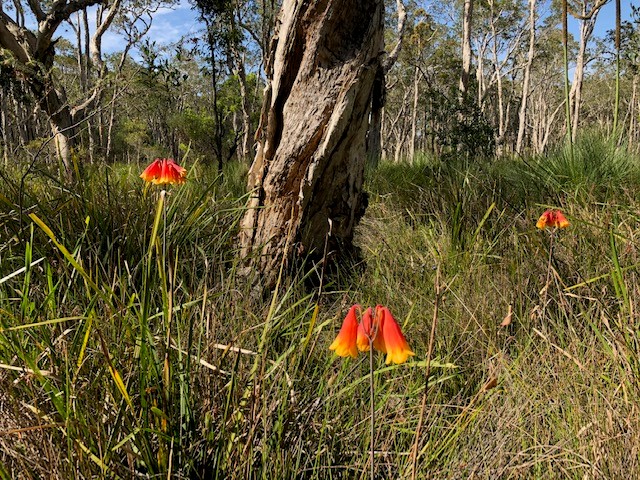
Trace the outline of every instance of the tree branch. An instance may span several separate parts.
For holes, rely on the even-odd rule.
[[[35,38],[32,33],[16,24],[7,14],[0,10],[0,48],[7,50],[19,61],[23,64],[29,63],[30,57],[27,48],[17,40],[22,37],[27,44],[35,41]],[[7,54],[1,53],[2,57]]]
[[[91,59],[101,72],[105,64],[104,63],[101,56],[101,38],[112,23],[121,4],[122,0],[114,0],[110,7],[106,17],[97,28],[90,42]]]
[[[406,10],[402,1],[403,0],[396,0],[397,7],[398,23],[397,22],[398,39],[393,49],[383,63],[383,67],[385,74],[391,69],[397,60],[401,49],[406,29],[405,21],[406,19]]]
[[[611,0],[598,0],[589,12],[583,15],[575,12],[570,8],[567,8],[568,12],[575,18],[579,20],[589,20],[606,4]]]
[[[55,32],[61,23],[68,20],[72,14],[77,12],[87,7],[103,2],[105,0],[73,0],[67,3],[67,0],[56,0],[52,5],[44,20],[39,22],[38,31],[37,42],[35,50],[35,56],[40,60],[44,59],[46,51],[51,47],[51,40]]]
[[[45,20],[46,16],[39,1],[40,0],[28,0],[28,4],[35,17],[38,22],[38,23],[43,21]]]

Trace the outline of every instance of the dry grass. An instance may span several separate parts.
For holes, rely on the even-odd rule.
[[[368,478],[368,361],[336,359],[327,349],[350,303],[389,305],[418,356],[406,364],[385,369],[383,357],[376,357],[377,470],[379,478],[411,478],[411,455],[425,385],[424,370],[434,304],[434,279],[439,269],[443,291],[421,437],[418,441],[418,479],[564,478],[626,478],[640,469],[638,325],[640,206],[631,185],[604,178],[598,188],[570,190],[565,187],[514,186],[507,161],[495,165],[434,170],[433,166],[386,166],[370,181],[370,207],[357,235],[364,259],[358,270],[342,271],[329,281],[321,298],[306,288],[302,274],[285,280],[274,297],[259,302],[236,275],[233,236],[243,205],[234,192],[240,180],[228,185],[199,169],[190,172],[191,183],[171,195],[166,235],[151,236],[155,199],[144,195],[132,170],[114,167],[111,197],[120,201],[107,204],[99,178],[91,177],[76,197],[50,187],[50,179],[31,176],[21,202],[46,223],[88,277],[84,276],[19,209],[17,184],[9,181],[0,191],[9,213],[0,217],[0,279],[42,257],[46,258],[0,285],[0,478]],[[573,225],[555,238],[551,269],[547,271],[550,234],[535,230],[535,220],[547,205],[562,208]],[[169,246],[165,257],[154,247],[163,237]],[[510,311],[510,325],[500,326]]]

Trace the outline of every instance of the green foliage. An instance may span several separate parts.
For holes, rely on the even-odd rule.
[[[368,469],[368,360],[338,359],[327,349],[351,303],[390,305],[417,356],[406,364],[385,368],[383,355],[375,358],[377,472],[380,478],[411,478],[414,437],[427,384],[423,434],[418,440],[417,478],[468,478],[481,471],[492,477],[566,478],[568,470],[579,479],[598,470],[622,479],[636,464],[628,455],[640,442],[627,428],[640,420],[637,409],[638,333],[634,327],[640,253],[637,160],[592,136],[576,143],[575,164],[568,165],[561,151],[547,158],[472,160],[464,155],[443,160],[426,155],[411,165],[387,163],[366,175],[371,204],[356,235],[363,263],[328,277],[323,294],[308,290],[300,273],[283,280],[268,299],[257,298],[242,278],[234,239],[245,200],[246,165],[228,163],[222,177],[208,165],[190,164],[186,185],[169,187],[164,198],[156,186],[145,187],[138,177],[143,165],[87,166],[83,180],[70,190],[37,163],[28,173],[18,164],[0,172],[0,441],[0,477],[51,477],[292,478],[317,479],[366,477]],[[549,263],[551,233],[535,230],[536,220],[546,207],[562,208],[572,225],[555,234]],[[434,308],[436,281],[442,289],[431,377],[424,378],[425,358]],[[510,325],[499,326],[510,311]]]
[[[204,112],[200,113],[194,111],[190,109],[186,109],[185,111],[177,113],[169,119],[169,126],[177,131],[179,136],[189,143],[190,143],[195,154],[204,154],[207,152],[212,152],[215,146],[213,136],[215,129],[215,119],[210,115]]]
[[[618,192],[636,183],[640,177],[640,164],[637,157],[631,155],[623,148],[617,147],[615,139],[605,137],[597,132],[588,132],[579,136],[571,152],[568,147],[557,149],[546,156],[537,158],[528,165],[528,176],[538,176],[548,188],[557,191],[571,192],[578,198],[584,198],[583,194],[593,194],[604,195],[608,192]]]

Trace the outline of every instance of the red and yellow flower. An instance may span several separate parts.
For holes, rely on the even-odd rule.
[[[142,173],[140,176],[144,181],[159,185],[164,184],[183,184],[186,180],[186,169],[180,166],[172,159],[162,158],[163,159],[158,158],[153,161]]]
[[[358,353],[358,349],[356,345],[356,340],[358,329],[358,323],[355,311],[360,309],[360,305],[353,305],[349,311],[343,322],[343,324],[338,335],[329,348],[335,350],[336,354],[342,357],[350,356],[356,358]]]
[[[375,309],[375,316],[372,308],[367,308],[360,323],[357,322],[356,312],[361,310],[360,305],[353,305],[349,311],[344,321],[341,329],[337,337],[329,348],[334,351],[340,356],[350,356],[355,358],[358,351],[369,351],[371,343],[374,349],[387,355],[386,364],[394,363],[399,364],[404,363],[409,357],[414,355],[405,338],[399,325],[387,307],[378,304]]]
[[[536,227],[540,229],[551,228],[565,228],[569,226],[569,222],[560,210],[546,210],[541,216],[536,223]]]

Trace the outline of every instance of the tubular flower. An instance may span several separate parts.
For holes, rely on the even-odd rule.
[[[540,229],[551,228],[565,228],[569,226],[569,222],[560,210],[546,210],[541,216],[536,223],[536,227]]]
[[[142,173],[140,176],[144,181],[159,185],[164,184],[183,184],[186,180],[186,169],[176,164],[173,159],[162,159],[158,158],[151,163]]]
[[[386,349],[383,336],[379,334],[380,330],[380,326],[378,320],[378,312],[376,309],[376,319],[373,318],[373,310],[369,306],[362,318],[362,320],[358,327],[357,336],[357,346],[359,351],[369,351],[370,347],[370,339],[373,339],[373,345],[375,349],[383,353],[386,353]]]
[[[371,339],[375,350],[387,354],[386,364],[394,363],[399,364],[404,363],[410,356],[414,355],[401,331],[400,327],[387,307],[380,305],[376,306],[374,318],[373,308],[367,308],[360,323],[357,325],[356,310],[360,309],[360,305],[354,305],[350,310],[337,337],[329,348],[341,356],[351,356],[355,358],[358,350],[363,351],[369,351]]]
[[[330,350],[335,350],[336,354],[342,357],[350,356],[356,358],[358,353],[358,349],[356,345],[356,341],[358,329],[358,323],[355,311],[360,309],[360,305],[353,305],[344,320],[342,326],[338,335],[330,346]]]
[[[398,324],[387,307],[378,305],[376,308],[376,318],[380,317],[379,324],[379,336],[383,338],[386,354],[387,352],[386,364],[394,363],[399,364],[404,363],[409,357],[415,355],[409,346]]]

